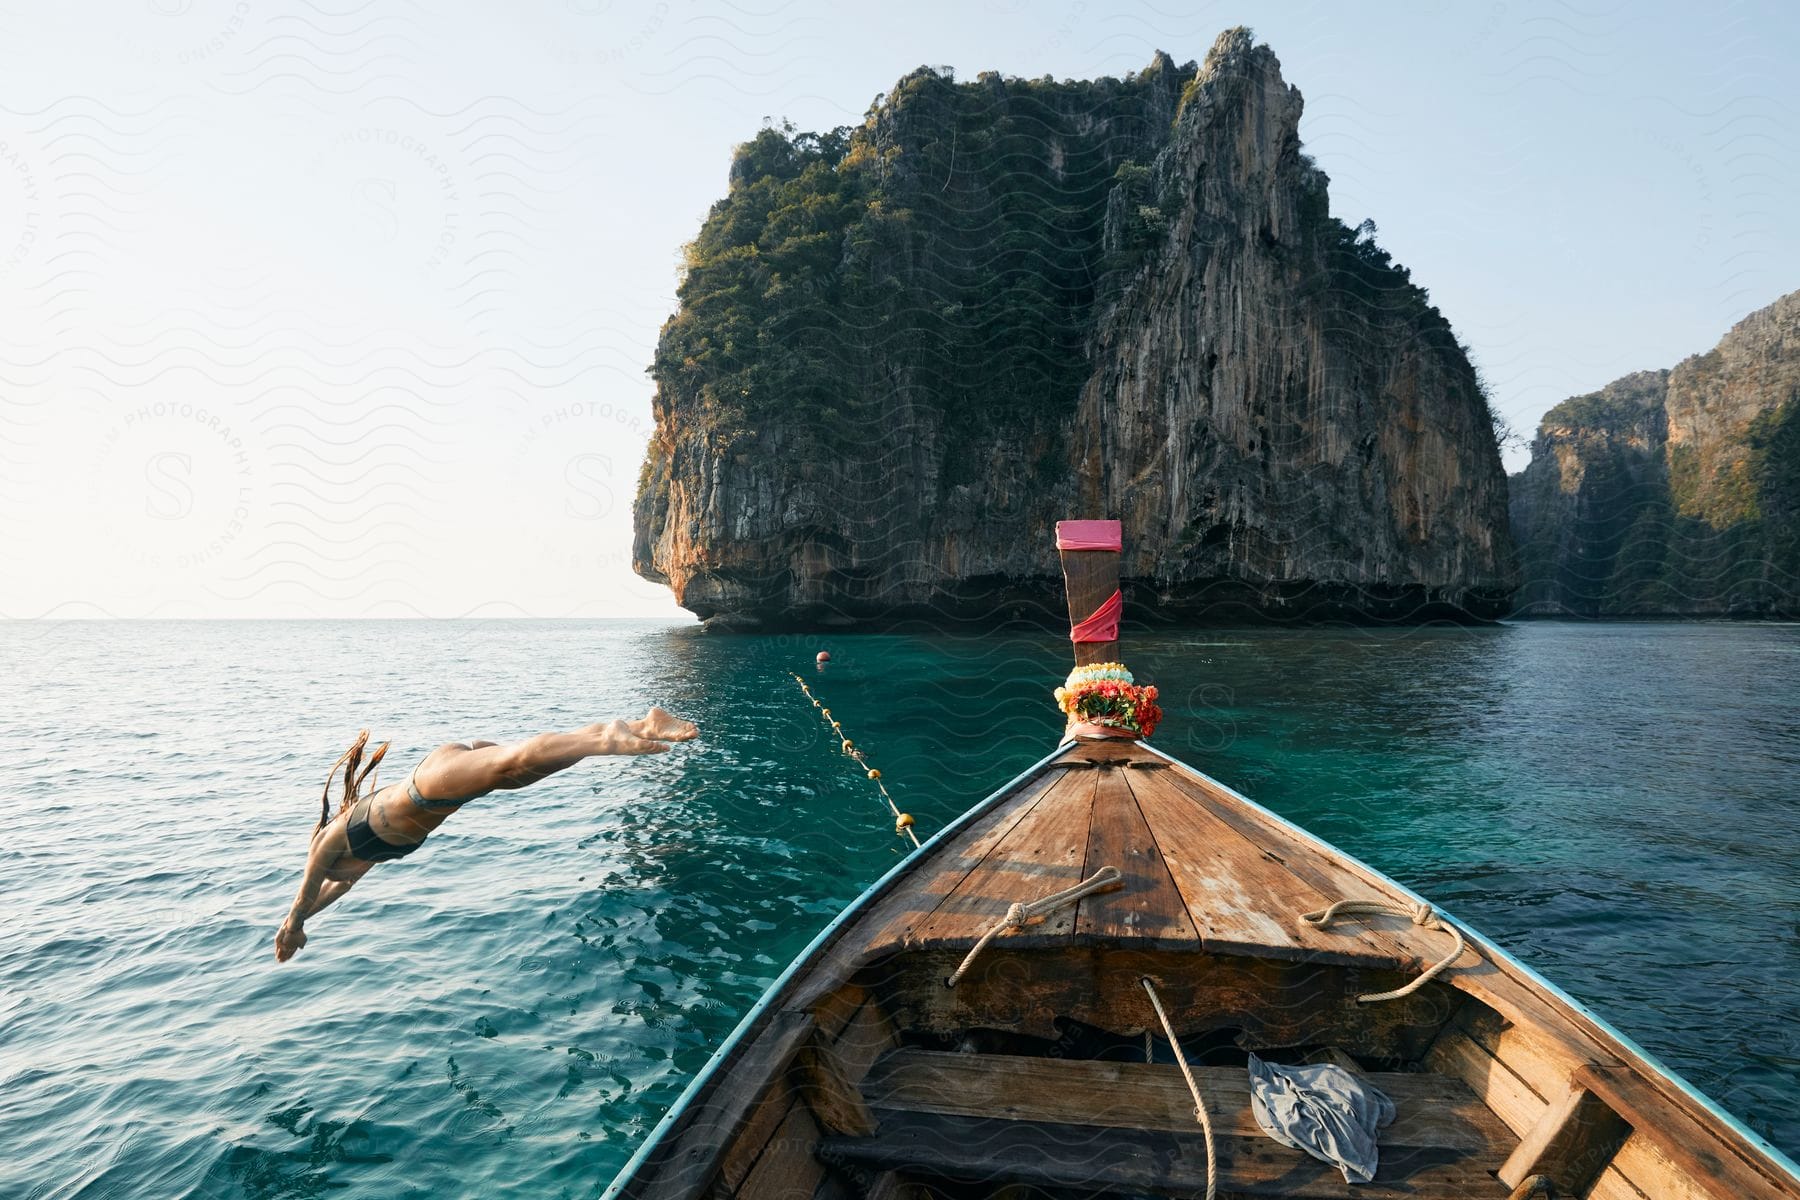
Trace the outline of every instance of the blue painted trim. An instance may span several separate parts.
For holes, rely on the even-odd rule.
[[[1486,937],[1462,919],[1433,903],[1436,912],[1449,917],[1489,956],[1503,961],[1586,1019],[1736,1133],[1800,1184],[1800,1166],[1610,1023]],[[1138,744],[1170,762],[1188,769],[1259,814],[1324,851],[1349,862],[1418,903],[1432,903],[1404,885],[1198,769],[1143,742]]]
[[[794,976],[806,965],[839,928],[856,916],[897,877],[905,873],[941,843],[994,806],[1026,780],[1044,769],[1069,744],[1065,742],[975,805],[915,849],[855,899],[814,937],[810,942],[767,989],[708,1060],[609,1185],[599,1200],[615,1200],[692,1102],[702,1093],[712,1075],[748,1035]]]

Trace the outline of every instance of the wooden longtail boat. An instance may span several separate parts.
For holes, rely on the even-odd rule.
[[[1205,1196],[1211,1168],[1219,1196],[1800,1200],[1800,1168],[1563,993],[1399,884],[1143,741],[1090,736],[1104,731],[1072,725],[1074,735],[924,844],[850,905],[767,991],[616,1178],[604,1200],[832,1200],[994,1196]],[[1281,1063],[1335,1061],[1388,1095],[1398,1114],[1379,1134],[1379,1170],[1371,1182],[1350,1185],[1334,1166],[1266,1137],[1251,1115],[1247,1052]],[[1091,615],[1117,596],[1117,549],[1063,549],[1072,625],[1093,635]],[[1008,911],[1111,869],[1121,883],[1040,913]],[[1368,902],[1385,910],[1322,924],[1300,919],[1340,901]],[[1114,641],[1076,641],[1077,666],[1116,659]],[[1202,1101],[1211,1134],[1199,1125],[1189,1078]],[[1406,989],[1453,952],[1449,967]]]

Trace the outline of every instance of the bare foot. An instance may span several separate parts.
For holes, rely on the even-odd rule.
[[[661,708],[653,706],[644,718],[627,724],[635,736],[661,741],[686,741],[698,738],[699,730],[694,723],[681,719]]]
[[[636,755],[666,753],[671,747],[665,742],[644,737],[637,732],[637,722],[628,722],[622,719],[614,719],[599,727],[606,748],[601,752],[613,755]]]

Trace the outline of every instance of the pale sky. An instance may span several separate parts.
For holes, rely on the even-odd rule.
[[[771,117],[811,130],[859,121],[872,98],[916,66],[1083,78],[1141,69],[1157,49],[1198,60],[1222,28],[1249,24],[1306,96],[1305,146],[1332,178],[1332,210],[1352,224],[1368,216],[1473,350],[1507,416],[1524,433],[1559,399],[1709,348],[1736,319],[1799,286],[1800,5],[1716,5],[1463,3],[1111,4],[1083,1],[839,5],[566,0],[417,4],[388,0],[162,0],[54,5],[9,0],[0,19],[0,616],[682,616],[665,590],[630,573],[630,503],[651,422],[646,364],[673,302],[680,249],[724,190],[730,151]]]

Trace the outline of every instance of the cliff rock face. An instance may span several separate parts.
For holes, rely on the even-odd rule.
[[[1083,83],[982,78],[961,86],[932,71],[915,72],[879,101],[863,126],[813,136],[768,129],[737,153],[730,186],[690,250],[679,311],[665,327],[656,358],[656,432],[638,492],[635,567],[699,615],[729,623],[799,625],[1061,613],[1052,522],[1068,516],[1117,516],[1125,520],[1127,601],[1137,617],[1334,615],[1383,621],[1504,612],[1514,572],[1498,449],[1476,377],[1446,322],[1370,237],[1329,217],[1325,178],[1299,151],[1300,94],[1283,83],[1275,56],[1239,29],[1223,34],[1201,68],[1159,57],[1139,75]]]
[[[1603,616],[1658,615],[1800,615],[1800,291],[1744,318],[1712,351],[1686,359],[1671,370],[1637,373],[1555,407],[1542,420],[1529,466],[1512,479],[1512,521],[1526,573],[1517,601],[1523,614]]]
[[[1274,54],[1237,30],[1220,38],[1153,172],[1156,191],[1180,195],[1167,243],[1102,322],[1076,425],[1085,509],[1119,515],[1125,521],[1125,574],[1152,587],[1160,607],[1203,611],[1234,600],[1265,610],[1316,609],[1397,617],[1458,610],[1494,616],[1505,610],[1515,579],[1505,520],[1506,488],[1488,409],[1473,369],[1445,320],[1375,246],[1327,219],[1326,178],[1299,151],[1301,95],[1283,83]]]

